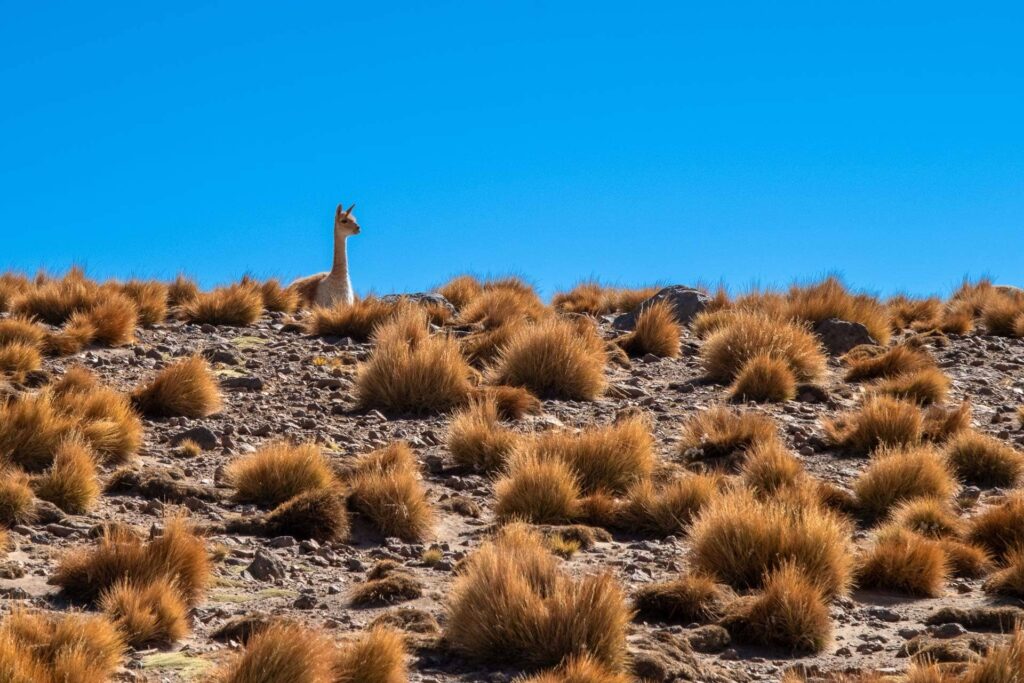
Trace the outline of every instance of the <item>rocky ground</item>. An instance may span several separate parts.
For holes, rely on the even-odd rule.
[[[201,351],[212,363],[224,389],[225,409],[208,419],[145,420],[146,440],[133,466],[144,473],[167,467],[180,482],[193,485],[171,502],[129,492],[106,495],[93,513],[81,516],[52,515],[31,526],[15,528],[0,587],[9,604],[60,607],[55,589],[45,581],[63,550],[89,542],[90,529],[111,519],[149,528],[177,504],[190,508],[193,519],[210,528],[209,545],[220,553],[214,586],[195,612],[192,635],[172,652],[149,651],[132,654],[126,679],[183,681],[197,676],[231,646],[213,637],[230,618],[255,612],[289,615],[337,632],[358,630],[392,608],[356,609],[348,604],[348,593],[377,561],[390,558],[402,564],[426,586],[422,597],[396,606],[420,610],[441,621],[455,563],[476,547],[492,525],[493,486],[487,478],[454,469],[443,445],[448,418],[390,419],[376,412],[355,413],[352,387],[355,362],[367,354],[369,346],[306,336],[275,314],[246,329],[169,323],[139,332],[136,344],[121,349],[89,351],[71,360],[48,360],[46,370],[57,375],[70,363],[84,363],[107,383],[126,392],[171,359]],[[329,457],[342,462],[399,438],[413,445],[439,519],[433,544],[407,544],[357,528],[350,542],[327,545],[285,537],[266,539],[218,532],[226,518],[255,510],[231,504],[220,482],[225,464],[280,436],[321,443]],[[795,665],[827,671],[870,668],[888,672],[906,669],[908,649],[941,640],[946,651],[966,656],[992,636],[966,618],[935,618],[941,608],[990,608],[997,604],[980,589],[980,581],[954,580],[940,599],[912,600],[861,591],[834,603],[835,640],[822,655],[795,659],[773,651],[734,646],[718,627],[691,628],[635,623],[630,648],[664,670],[665,680],[749,681],[778,680],[785,669]],[[610,422],[622,408],[636,407],[651,414],[662,459],[676,458],[679,426],[686,417],[722,399],[722,387],[702,384],[697,341],[687,336],[680,359],[635,360],[631,369],[608,365],[612,388],[606,398],[590,403],[547,401],[542,415],[526,419],[518,428],[525,430]],[[1024,401],[1024,341],[973,335],[948,337],[948,344],[931,345],[939,365],[953,380],[952,401],[972,400],[975,427],[1016,444],[1024,443],[1014,412]],[[776,420],[785,439],[813,475],[840,484],[849,483],[866,462],[830,452],[823,440],[822,419],[856,403],[860,389],[843,383],[834,360],[825,393],[762,408]],[[687,565],[685,538],[653,540],[617,535],[574,554],[566,565],[575,573],[612,569],[626,589],[674,576]],[[429,637],[419,638],[426,645],[416,651],[410,681],[508,681],[518,672],[477,669],[428,646]],[[206,449],[196,458],[182,458],[172,446],[187,435]],[[1000,491],[963,491],[962,500],[985,499]],[[434,544],[442,553],[429,567],[421,556]],[[461,499],[479,506],[479,517],[465,515],[473,506],[451,504]],[[608,337],[614,334],[607,319],[603,324]]]

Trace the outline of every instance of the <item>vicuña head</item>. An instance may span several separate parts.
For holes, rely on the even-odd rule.
[[[352,304],[354,297],[348,268],[347,253],[347,238],[360,233],[361,229],[352,212],[356,204],[352,204],[346,211],[343,204],[338,204],[335,211],[334,232],[334,261],[331,271],[301,278],[293,282],[290,287],[298,292],[304,305],[332,306],[339,303]]]

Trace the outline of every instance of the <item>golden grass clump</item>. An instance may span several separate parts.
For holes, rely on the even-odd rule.
[[[276,621],[250,637],[244,649],[229,662],[216,672],[213,679],[219,683],[328,683],[332,682],[333,646],[321,633],[291,622]]]
[[[682,427],[679,451],[687,460],[699,460],[711,464],[734,468],[742,462],[751,448],[760,444],[768,444],[779,440],[776,426],[771,418],[759,412],[734,410],[722,405],[714,405],[689,418]]]
[[[476,278],[469,275],[461,275],[453,278],[443,285],[436,287],[434,291],[447,299],[457,310],[461,310],[471,301],[482,293],[484,285]]]
[[[792,286],[788,294],[786,310],[789,317],[814,324],[832,318],[861,323],[866,327],[871,337],[881,344],[887,344],[891,335],[889,312],[883,304],[873,297],[861,294],[851,294],[837,277],[831,276],[819,282],[804,286]]]
[[[330,465],[316,444],[308,443],[297,445],[281,440],[268,443],[252,454],[235,460],[225,469],[225,478],[234,489],[233,499],[238,502],[254,503],[269,507],[274,507],[301,493],[329,487],[334,483],[334,476]]]
[[[946,456],[958,478],[965,483],[985,487],[999,487],[1012,488],[1020,479],[1024,464],[1024,455],[1008,443],[974,430],[966,430],[954,435],[946,445]]]
[[[30,287],[29,281],[24,275],[8,271],[0,274],[0,313],[7,312],[10,308],[13,301]]]
[[[249,284],[237,283],[232,285],[197,294],[195,298],[182,302],[180,308],[186,320],[195,324],[207,324],[240,327],[251,326],[263,313],[263,298],[259,289]]]
[[[39,369],[42,364],[42,358],[38,347],[22,342],[10,342],[0,346],[0,376],[6,374],[19,379],[24,377],[26,373],[32,372]]]
[[[566,313],[577,313],[595,315],[602,315],[610,312],[608,308],[609,299],[606,295],[606,288],[596,281],[588,281],[579,283],[569,290],[555,293],[552,298],[551,303],[556,310]]]
[[[756,443],[750,448],[741,470],[742,482],[760,497],[770,497],[783,490],[796,488],[806,483],[808,477],[800,460],[785,448],[781,441],[772,440]]]
[[[36,496],[53,504],[65,512],[72,514],[81,514],[91,509],[99,498],[101,488],[92,451],[86,444],[77,439],[68,439],[57,448],[52,466],[44,473],[36,477],[32,483]]]
[[[949,569],[942,545],[935,541],[895,526],[886,526],[877,531],[872,546],[863,552],[858,559],[856,569],[856,579],[858,587],[887,590],[917,597],[939,597],[948,575]]]
[[[788,363],[783,359],[764,354],[755,356],[745,363],[726,393],[733,401],[781,402],[792,400],[796,395],[797,380]]]
[[[1024,494],[1014,493],[1005,498],[1001,503],[984,509],[969,520],[966,540],[991,552],[995,557],[1000,558],[1016,547],[1024,547]]]
[[[488,288],[460,309],[458,320],[459,324],[480,324],[486,329],[493,329],[519,321],[537,321],[548,316],[550,312],[531,288],[509,287],[502,286]]]
[[[37,348],[41,347],[46,337],[47,330],[31,320],[19,318],[9,318],[0,320],[0,346],[16,343],[24,344]]]
[[[52,388],[57,397],[54,402],[61,412],[76,419],[79,433],[91,447],[99,461],[109,464],[123,463],[133,456],[142,443],[143,431],[141,422],[128,397],[108,387],[96,385],[88,389],[76,390],[71,383],[76,381],[73,375],[70,379],[56,383]]]
[[[349,536],[350,528],[348,512],[343,494],[337,487],[310,490],[292,497],[269,512],[263,519],[263,524],[268,536],[278,536],[287,535],[301,540],[312,539],[322,542],[344,540]]]
[[[972,411],[970,402],[965,400],[959,406],[947,408],[936,405],[929,406],[924,412],[923,427],[923,435],[925,439],[936,442],[946,442],[951,438],[971,427]]]
[[[825,433],[834,445],[861,453],[867,453],[884,446],[894,447],[915,445],[922,440],[924,433],[924,419],[918,406],[908,402],[888,397],[877,397],[866,401],[859,410],[842,414],[834,419],[826,420],[824,424]]]
[[[18,468],[10,467],[0,467],[0,527],[9,527],[19,524],[30,523],[35,517],[35,506],[34,494],[30,485],[28,476]]]
[[[544,459],[529,455],[518,455],[513,457],[508,473],[495,483],[495,516],[504,521],[523,520],[538,523],[558,524],[571,521],[579,512],[580,487],[575,474],[565,462],[557,459]]]
[[[903,295],[897,295],[889,299],[886,304],[889,313],[891,326],[894,331],[899,331],[911,328],[918,330],[934,329],[939,326],[943,310],[942,300],[938,297],[918,298],[913,298]]]
[[[361,457],[349,482],[351,489],[351,502],[358,511],[372,522],[383,535],[397,537],[409,542],[422,540],[430,533],[434,523],[434,513],[428,501],[413,454],[405,443],[397,442]]]
[[[370,339],[375,329],[395,316],[398,309],[398,304],[383,301],[375,297],[371,297],[356,299],[352,304],[340,303],[330,307],[314,307],[306,327],[308,333],[319,336],[349,337],[356,341],[364,342]]]
[[[86,324],[92,331],[92,342],[103,346],[116,347],[127,345],[134,341],[134,332],[138,322],[138,313],[134,302],[127,296],[113,292],[106,292],[96,304],[86,311],[74,313],[67,323],[67,328],[75,328],[83,317]]]
[[[858,501],[859,509],[866,518],[874,520],[884,517],[899,503],[916,498],[936,498],[942,500],[948,499],[957,489],[957,484],[947,464],[941,454],[933,446],[920,446],[912,448],[887,448],[875,453],[866,469],[859,475],[852,487]]]
[[[80,271],[73,270],[60,279],[49,280],[42,284],[26,290],[12,301],[10,311],[13,316],[39,320],[48,324],[58,326],[64,324],[76,313],[87,311],[95,305],[99,296],[99,287],[95,282],[86,279]]]
[[[958,539],[964,532],[965,526],[947,499],[931,497],[910,498],[895,508],[891,515],[891,521],[894,525],[929,538],[947,538]]]
[[[132,394],[133,401],[145,415],[153,417],[169,417],[180,416],[197,418],[209,416],[221,409],[222,401],[219,386],[206,361],[200,356],[196,355],[175,363],[166,367],[145,384],[138,387]]]
[[[492,383],[524,387],[538,397],[588,401],[594,400],[603,393],[607,385],[604,370],[606,359],[603,343],[595,332],[567,320],[550,318],[533,325],[518,328],[501,351],[499,357],[489,373]]]
[[[760,586],[767,572],[778,568],[787,560],[793,561],[829,596],[846,592],[850,581],[852,563],[850,541],[852,530],[848,521],[834,512],[815,506],[779,500],[760,501],[747,491],[740,490],[716,497],[698,514],[689,531],[692,565],[695,570],[715,577],[737,589],[755,588]]]
[[[179,307],[198,298],[200,294],[200,289],[194,280],[180,272],[176,277],[168,286],[167,299],[169,306],[174,307]]]
[[[873,354],[859,354],[852,352],[843,357],[846,367],[845,380],[851,382],[879,379],[888,379],[934,367],[934,361],[925,349],[903,344]]]
[[[991,335],[1011,337],[1016,335],[1017,322],[1024,313],[1024,300],[1006,295],[997,295],[986,304],[981,314],[981,318],[987,333]]]
[[[332,683],[406,683],[408,679],[406,659],[407,654],[403,635],[398,631],[382,626],[376,626],[355,640],[341,644],[332,664]]]
[[[938,541],[945,554],[948,566],[951,574],[956,577],[973,579],[982,577],[992,571],[993,563],[991,555],[984,549],[972,544],[948,538],[943,538]]]
[[[165,577],[161,577],[142,585],[123,580],[116,583],[104,592],[99,599],[99,607],[111,620],[122,634],[127,644],[137,649],[149,646],[168,646],[180,640],[189,632],[188,607],[173,583]]]
[[[536,415],[542,412],[543,407],[541,402],[524,388],[498,385],[477,387],[476,395],[477,399],[491,401],[495,404],[499,418],[507,420],[520,420],[526,415]]]
[[[984,588],[987,592],[1019,598],[1024,597],[1024,547],[1016,547],[1009,550],[1004,559],[1003,565],[995,572],[989,578],[985,583]]]
[[[627,674],[610,671],[607,667],[588,655],[568,657],[561,666],[525,678],[517,679],[515,683],[630,683],[634,680]]]
[[[1013,632],[1008,640],[1001,645],[992,648],[981,658],[970,663],[964,676],[960,679],[961,683],[1015,683],[1024,677],[1024,631],[1018,626]]]
[[[948,396],[950,385],[950,378],[937,368],[932,367],[877,381],[869,387],[869,395],[876,396],[886,396],[912,402],[918,405],[925,406],[944,402]]]
[[[637,316],[634,330],[616,341],[630,356],[639,357],[649,354],[659,357],[675,358],[679,355],[681,330],[672,308],[668,301],[659,301],[648,306]]]
[[[132,300],[135,305],[138,316],[138,324],[147,327],[162,323],[166,320],[168,312],[169,288],[167,284],[154,280],[130,280],[119,287],[120,291]]]
[[[12,678],[2,679],[14,683],[35,683],[64,682],[99,683],[110,680],[116,669],[122,664],[125,645],[115,627],[104,617],[72,613],[62,615],[15,610],[5,618],[0,628],[0,672],[7,673],[7,667],[14,669]],[[13,650],[19,654],[13,660],[3,656]]]
[[[699,574],[686,574],[678,578],[662,583],[652,583],[641,586],[634,595],[634,607],[639,617],[648,620],[684,624],[713,622],[723,616],[726,607],[734,597],[731,590],[716,582],[713,578]]]
[[[70,598],[91,603],[96,601],[104,592],[122,580],[143,585],[164,577],[174,583],[187,604],[193,605],[205,590],[210,578],[209,558],[203,540],[195,534],[186,520],[179,516],[167,519],[163,533],[145,542],[131,529],[119,526],[108,528],[92,547],[81,547],[70,551],[62,557],[51,577],[52,583],[61,587],[64,594]]]
[[[621,671],[626,661],[626,629],[632,616],[620,588],[610,575],[605,574],[574,579],[559,570],[556,559],[545,549],[543,538],[521,525],[511,525],[504,528],[493,541],[488,542],[467,559],[449,594],[445,638],[454,652],[473,660],[514,663],[519,666],[541,667],[558,665],[568,656],[586,654],[613,671]]]
[[[828,606],[823,591],[796,563],[785,562],[778,568],[771,571],[765,579],[762,591],[757,595],[734,602],[722,622],[733,636],[741,641],[782,648],[793,653],[817,653],[822,651],[830,641],[832,629]]]
[[[260,284],[259,288],[264,308],[271,312],[292,313],[299,307],[300,299],[297,291],[283,287],[277,279],[272,278]]]
[[[648,479],[641,480],[630,488],[620,506],[615,510],[613,520],[615,525],[633,532],[667,536],[679,533],[687,527],[696,515],[720,493],[724,481],[718,474],[688,474],[658,486]]]
[[[355,389],[360,405],[367,409],[377,408],[392,414],[427,414],[445,412],[465,404],[470,396],[472,388],[470,381],[473,371],[464,359],[455,340],[446,335],[430,335],[425,312],[420,307],[403,307],[394,319],[379,327],[375,335],[377,345],[368,361],[360,364],[357,372]]]
[[[467,407],[456,413],[451,422],[447,438],[447,447],[455,462],[459,465],[483,472],[493,472],[502,468],[521,439],[516,433],[502,426],[499,421],[499,410],[493,398],[488,396],[481,399],[472,401]]]
[[[57,448],[78,425],[75,419],[60,412],[56,407],[53,398],[45,393],[33,395],[25,395],[0,406],[0,452],[6,459],[30,472],[38,472],[50,466]]]
[[[88,317],[78,315],[60,331],[48,333],[43,346],[47,354],[62,357],[77,354],[88,346],[96,335],[96,328]]]
[[[804,327],[760,313],[735,312],[721,328],[707,337],[700,351],[706,374],[712,380],[724,383],[733,381],[750,360],[759,356],[767,356],[785,361],[798,382],[809,382],[819,379],[825,371],[826,359],[820,343],[816,337]]]

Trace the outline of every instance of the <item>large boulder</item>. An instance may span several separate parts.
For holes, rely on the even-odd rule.
[[[691,287],[680,285],[673,285],[662,289],[654,295],[642,302],[634,311],[620,315],[614,320],[613,325],[616,329],[625,331],[632,330],[635,326],[637,316],[647,308],[657,302],[666,300],[670,305],[679,324],[687,324],[710,304],[711,298],[707,293]]]
[[[844,354],[856,346],[864,344],[876,345],[877,341],[873,338],[864,324],[833,318],[816,323],[813,329],[830,355],[837,356]]]

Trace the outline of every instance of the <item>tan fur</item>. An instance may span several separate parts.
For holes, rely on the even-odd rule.
[[[340,304],[352,304],[354,300],[353,291],[348,271],[346,242],[348,237],[359,234],[361,229],[352,213],[353,205],[347,210],[340,204],[336,207],[334,230],[334,261],[331,271],[301,278],[290,284],[288,289],[297,293],[300,300],[300,305],[307,307],[316,306],[328,307]]]

